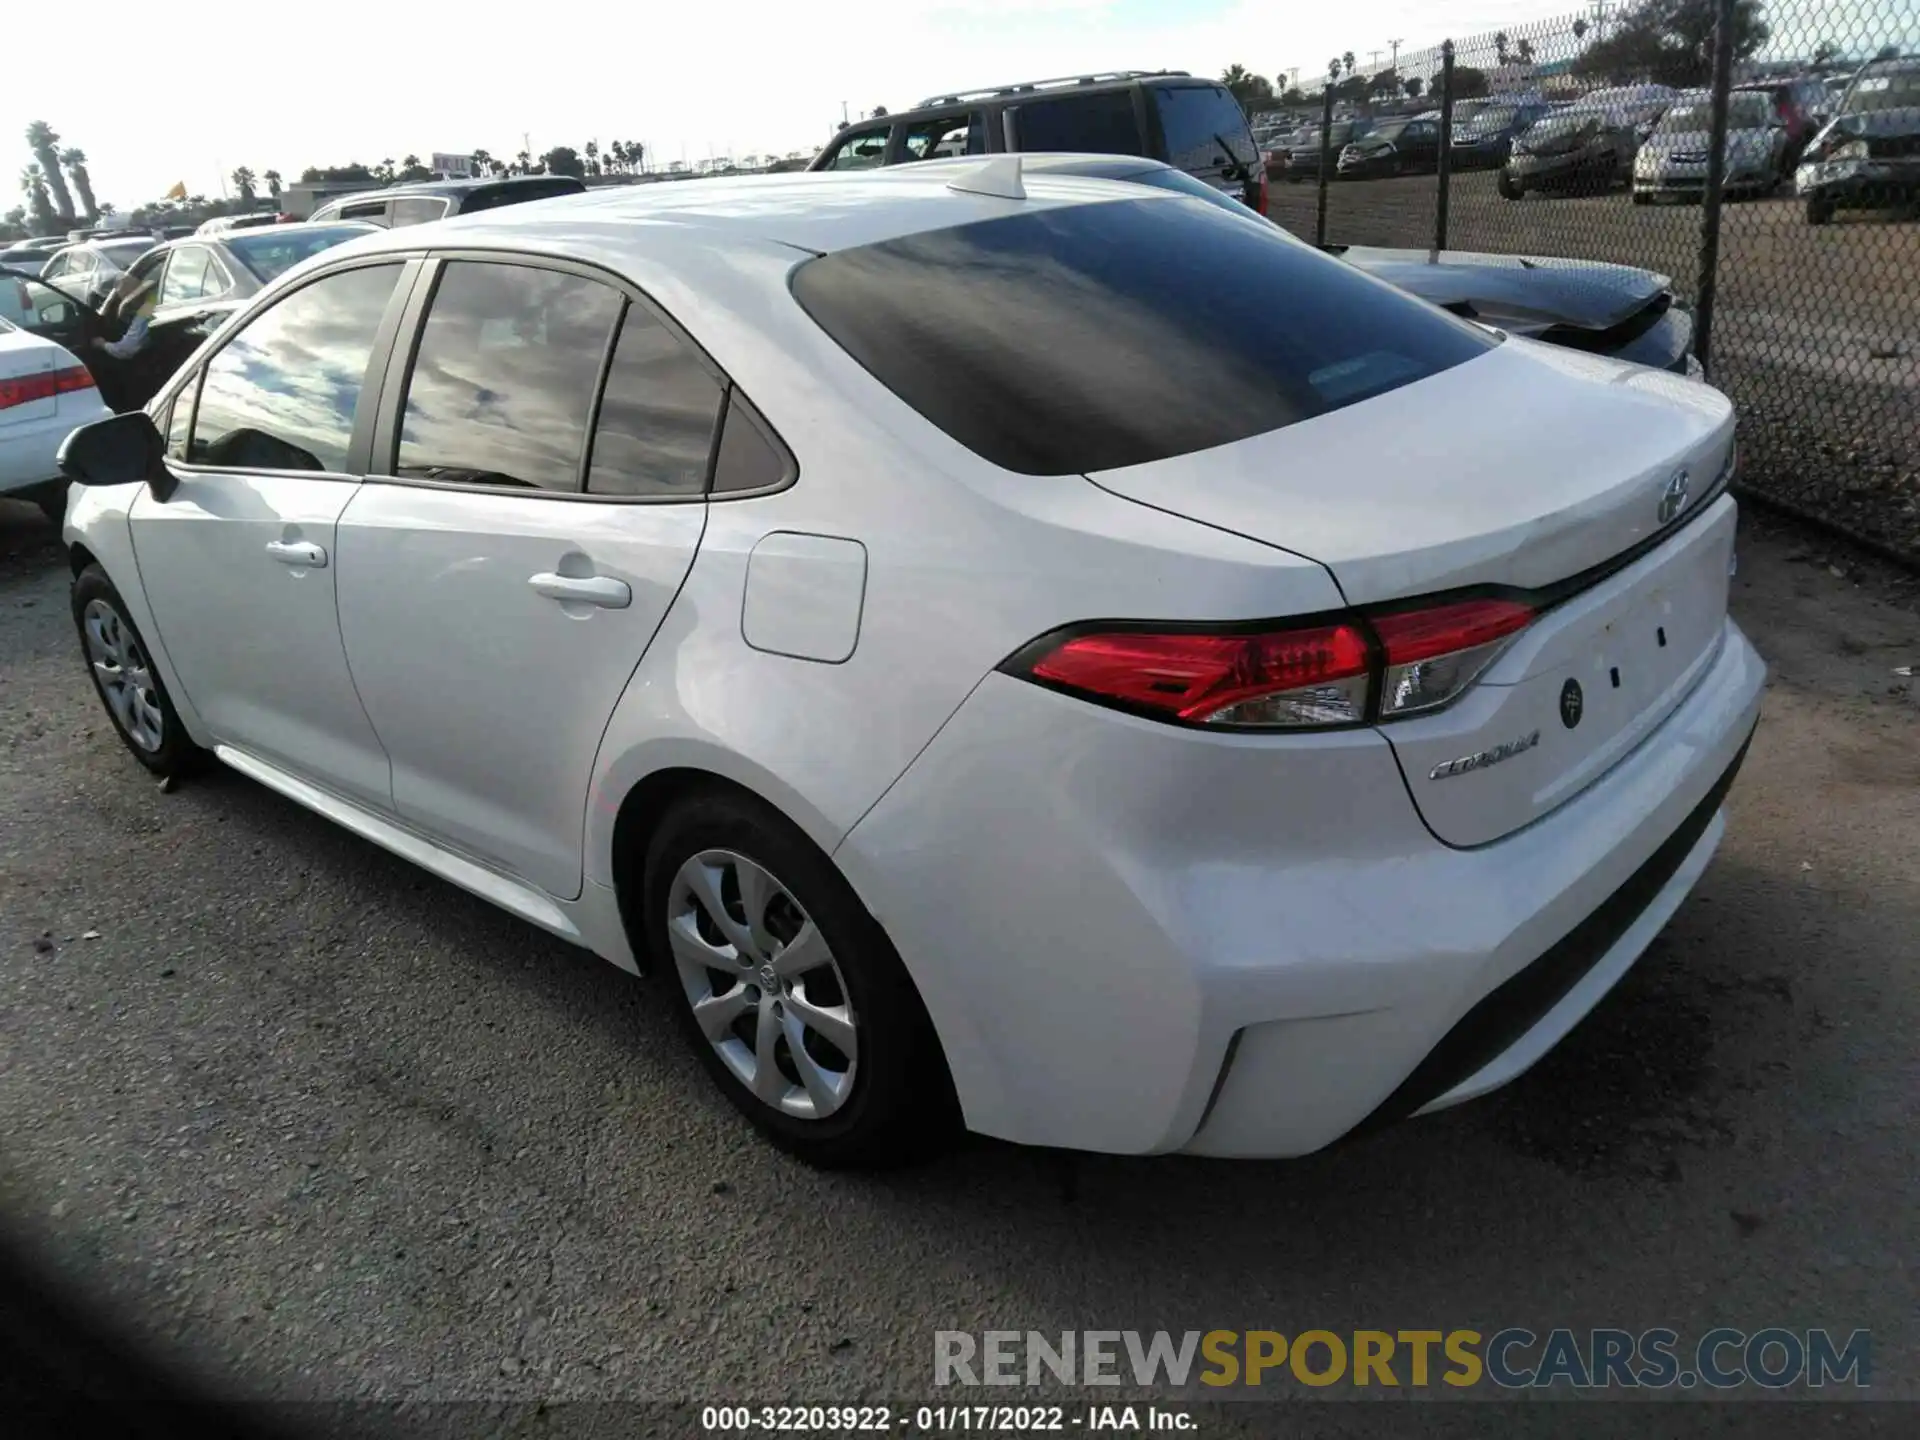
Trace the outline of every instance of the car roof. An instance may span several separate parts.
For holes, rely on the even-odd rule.
[[[709,249],[772,243],[815,255],[1017,213],[1077,204],[1143,199],[1142,189],[1106,179],[1025,169],[1023,155],[929,161],[856,172],[806,172],[693,180],[669,186],[611,187],[452,217],[435,223],[424,236],[419,227],[403,227],[347,244],[341,254],[461,247],[524,248],[597,257],[616,265],[622,255],[657,254],[680,243]],[[1027,198],[1018,201],[951,187],[971,169],[1005,176],[1018,164]]]

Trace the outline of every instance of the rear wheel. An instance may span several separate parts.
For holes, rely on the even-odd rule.
[[[153,664],[144,640],[126,613],[126,604],[99,564],[87,565],[74,582],[70,603],[91,677],[120,737],[139,763],[158,776],[170,779],[189,772],[206,756],[188,736]]]
[[[747,796],[718,791],[685,799],[667,815],[648,850],[644,879],[646,937],[657,974],[689,1043],[730,1101],[776,1143],[808,1162],[827,1167],[872,1167],[920,1158],[953,1133],[957,1114],[938,1041],[917,992],[886,936],[826,856],[782,816]]]
[[[1806,217],[1809,225],[1820,226],[1828,224],[1834,219],[1835,209],[1832,203],[1810,196],[1806,203]]]

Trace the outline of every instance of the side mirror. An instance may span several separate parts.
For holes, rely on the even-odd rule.
[[[107,486],[146,482],[158,500],[166,501],[178,484],[164,462],[165,441],[144,409],[97,421],[74,430],[61,445],[56,460],[62,474],[75,484]]]

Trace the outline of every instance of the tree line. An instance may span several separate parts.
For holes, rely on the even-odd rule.
[[[33,158],[20,172],[19,183],[26,202],[7,211],[0,219],[0,228],[12,236],[58,234],[82,224],[93,225],[104,214],[112,214],[112,205],[99,203],[94,195],[85,152],[77,147],[62,147],[60,135],[45,121],[34,121],[25,130],[25,141]]]

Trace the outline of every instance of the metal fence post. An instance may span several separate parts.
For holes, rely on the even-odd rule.
[[[1447,39],[1442,43],[1440,148],[1437,160],[1437,199],[1434,245],[1436,251],[1447,249],[1448,238],[1453,118],[1453,81],[1455,50],[1453,40]]]
[[[1711,367],[1711,348],[1722,215],[1729,104],[1732,79],[1734,17],[1737,0],[1717,0],[1712,62],[1710,127],[1706,182],[1703,196],[1696,303],[1695,352],[1703,367]]]
[[[1331,136],[1334,99],[1334,81],[1330,78],[1323,94],[1323,116],[1320,141],[1320,157],[1317,182],[1316,246],[1324,247],[1326,242],[1329,173],[1331,165]]]

